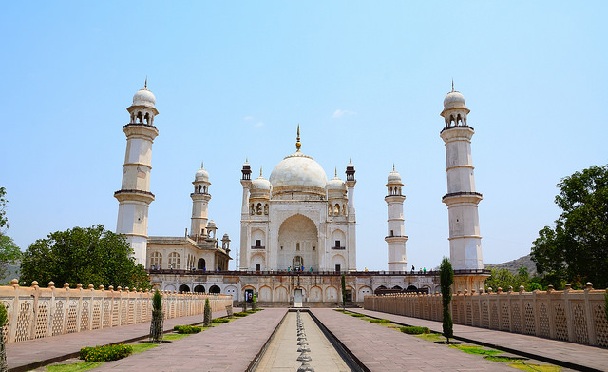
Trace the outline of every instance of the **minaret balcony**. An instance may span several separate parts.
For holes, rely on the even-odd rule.
[[[483,198],[483,194],[476,192],[469,192],[463,191],[461,192],[447,193],[442,199],[442,202],[446,204],[446,205],[460,203],[467,203],[478,204]]]
[[[128,201],[137,201],[142,202],[148,204],[155,200],[155,195],[148,191],[133,189],[122,189],[115,192],[114,196],[119,202]]]

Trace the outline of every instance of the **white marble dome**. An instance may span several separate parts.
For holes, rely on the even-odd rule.
[[[402,179],[399,173],[399,172],[396,171],[394,167],[393,167],[392,171],[389,173],[388,178],[388,183],[402,183]]]
[[[327,183],[327,189],[330,190],[345,190],[346,186],[345,182],[335,175],[334,178]]]
[[[286,157],[278,164],[276,165],[271,174],[269,181],[275,189],[280,188],[290,189],[288,191],[297,191],[298,188],[320,188],[325,189],[327,182],[327,177],[323,168],[315,161],[311,157],[304,154],[298,150],[293,154]]]
[[[155,108],[156,98],[154,94],[149,90],[145,87],[136,92],[133,98],[133,106],[142,106],[151,108]]]
[[[464,97],[460,92],[452,90],[452,91],[447,94],[444,100],[444,109],[459,108],[466,108],[465,102],[465,98]]]
[[[252,189],[268,191],[271,189],[271,183],[261,175],[259,177],[252,181]]]
[[[207,170],[202,167],[196,172],[195,177],[195,182],[204,182],[209,183],[209,174]]]

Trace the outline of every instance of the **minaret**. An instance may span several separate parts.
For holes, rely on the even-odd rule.
[[[348,234],[347,241],[349,245],[349,255],[348,259],[349,271],[356,271],[356,216],[354,202],[354,188],[356,183],[355,174],[355,168],[351,160],[346,168],[346,184],[348,191],[348,216],[347,214],[348,222]]]
[[[209,191],[209,187],[211,184],[209,181],[209,175],[202,163],[200,168],[197,172],[193,183],[194,187],[194,192],[190,195],[193,201],[190,236],[193,240],[198,241],[205,238],[208,234],[206,230],[208,219],[208,204],[211,198]]]
[[[240,244],[239,250],[240,254],[239,270],[248,270],[249,266],[248,249],[248,232],[250,217],[249,194],[252,182],[251,179],[251,167],[247,159],[241,169],[242,177],[240,181],[243,188],[242,198],[241,219]]]
[[[134,251],[134,257],[137,263],[146,266],[147,229],[148,209],[149,204],[154,200],[154,195],[150,191],[150,179],[152,148],[153,141],[159,134],[158,129],[153,125],[155,116],[159,114],[155,106],[156,99],[153,93],[147,89],[147,80],[143,88],[136,92],[133,98],[133,103],[127,110],[130,115],[130,122],[122,128],[127,140],[123,170],[122,188],[114,193],[115,198],[119,201],[118,219],[116,232],[125,235],[128,243]]]
[[[446,154],[447,192],[443,198],[448,210],[450,257],[450,261],[455,272],[454,292],[482,288],[485,279],[481,240],[478,211],[478,205],[483,198],[481,193],[476,192],[471,154],[471,139],[474,133],[473,128],[467,125],[467,115],[470,111],[466,106],[464,97],[460,92],[455,91],[452,82],[452,90],[447,95],[444,101],[444,109],[441,114],[445,119],[445,127],[440,134],[445,143]]]
[[[408,238],[405,234],[405,230],[403,208],[403,204],[406,198],[402,193],[403,182],[400,175],[393,166],[393,170],[389,173],[387,187],[388,193],[385,199],[388,205],[388,235],[384,238],[388,245],[388,271],[407,271],[406,243]]]

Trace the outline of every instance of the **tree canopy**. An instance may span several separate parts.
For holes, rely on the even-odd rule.
[[[570,283],[576,288],[590,281],[597,288],[606,288],[608,284],[608,219],[608,166],[592,166],[562,179],[558,185],[560,192],[555,199],[555,203],[560,207],[562,211],[553,228],[546,226],[539,231],[539,238],[535,240],[532,247],[531,258],[536,263],[538,272],[544,276],[544,281],[560,288],[566,283]]]
[[[76,227],[63,231],[54,232],[48,235],[46,239],[40,239],[29,246],[22,259],[20,281],[29,284],[32,280],[44,285],[51,281],[58,286],[68,283],[73,286],[79,283],[84,285],[93,284],[97,286],[101,284],[134,288],[150,288],[149,279],[142,265],[136,265],[131,258],[132,250],[123,236],[104,229],[103,225],[99,225],[86,228]]]
[[[0,187],[0,278],[4,278],[7,274],[8,265],[16,263],[21,257],[22,253],[20,249],[6,233],[9,226],[8,219],[6,215],[6,206],[8,203],[6,196],[6,191],[5,187]]]

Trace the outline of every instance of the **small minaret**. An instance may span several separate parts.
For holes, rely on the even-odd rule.
[[[200,168],[197,172],[193,183],[194,187],[194,192],[190,195],[193,201],[190,236],[193,240],[198,241],[205,238],[208,234],[206,230],[208,219],[208,204],[211,198],[209,191],[209,187],[211,184],[209,181],[209,175],[202,163]]]
[[[393,165],[393,170],[389,173],[387,187],[388,193],[385,199],[388,206],[388,234],[385,239],[388,245],[388,271],[407,271],[406,243],[408,238],[405,234],[405,230],[403,208],[403,204],[406,198],[402,193],[403,184],[400,175]]]
[[[348,227],[348,231],[347,244],[349,244],[349,255],[348,260],[349,270],[352,271],[356,270],[356,216],[354,202],[354,190],[356,182],[355,175],[355,168],[351,159],[346,168],[346,184],[348,191],[348,211],[347,215]]]
[[[240,181],[243,189],[242,196],[241,221],[240,242],[239,250],[240,254],[239,270],[248,270],[249,261],[247,252],[248,238],[247,234],[250,218],[249,194],[252,182],[251,177],[251,167],[247,159],[241,168],[242,177]]]
[[[444,109],[440,115],[445,118],[445,126],[440,135],[445,142],[446,152],[447,192],[443,198],[448,210],[450,257],[450,261],[455,272],[455,278],[454,291],[468,289],[468,290],[481,288],[485,279],[483,272],[484,268],[478,210],[478,205],[483,198],[482,194],[475,191],[474,169],[471,156],[471,139],[474,133],[473,128],[467,125],[467,114],[471,111],[466,107],[464,97],[460,92],[455,91],[452,82],[452,90],[447,95],[444,101]]]
[[[155,106],[156,99],[153,93],[147,89],[147,80],[143,88],[136,92],[133,98],[133,103],[127,110],[130,115],[130,122],[122,128],[127,140],[123,170],[122,188],[114,193],[115,198],[119,201],[118,219],[116,232],[125,235],[128,243],[134,251],[134,256],[136,263],[146,266],[148,205],[156,198],[150,191],[150,179],[152,148],[153,141],[159,134],[158,129],[153,125],[155,117],[159,113]]]

